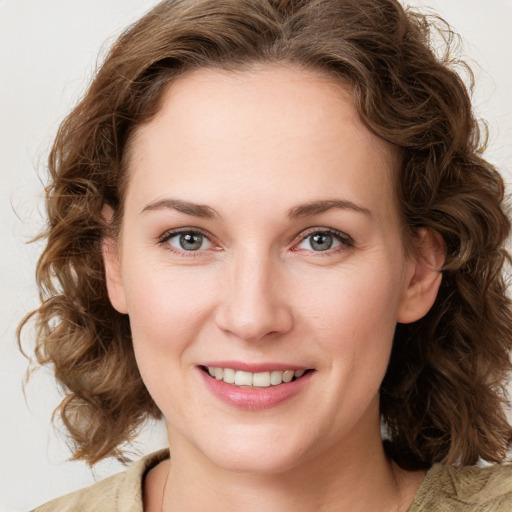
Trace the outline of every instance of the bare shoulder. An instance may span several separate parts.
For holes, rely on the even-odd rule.
[[[512,465],[508,464],[479,467],[474,466],[458,468],[437,464],[430,469],[421,485],[408,512],[421,512],[429,510],[435,510],[441,512],[461,511],[482,512],[510,512],[512,508]]]

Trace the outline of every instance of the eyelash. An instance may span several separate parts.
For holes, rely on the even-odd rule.
[[[308,229],[305,233],[301,232],[296,238],[300,239],[292,245],[291,250],[295,252],[308,249],[301,249],[296,246],[315,235],[331,235],[340,245],[332,249],[330,248],[324,251],[307,250],[317,256],[326,256],[349,249],[355,246],[352,238],[346,234],[332,228],[324,228],[316,227]],[[167,250],[185,257],[196,257],[202,254],[205,250],[180,250],[169,244],[169,240],[182,234],[200,235],[210,242],[214,247],[218,248],[212,240],[211,235],[197,228],[182,228],[165,232],[163,235],[158,238],[158,244],[162,245]]]
[[[178,255],[186,257],[196,257],[201,255],[205,251],[203,250],[190,251],[184,250],[180,250],[174,247],[168,243],[172,238],[183,234],[196,235],[200,235],[210,242],[214,247],[217,247],[213,241],[212,243],[212,236],[209,234],[199,229],[195,228],[182,228],[165,232],[158,240],[158,244],[162,246],[167,250]]]
[[[354,247],[354,240],[348,235],[332,228],[315,227],[309,229],[305,232],[299,233],[300,240],[292,246],[292,251],[299,251],[303,249],[297,248],[298,245],[314,235],[330,235],[341,244],[333,249],[330,248],[324,251],[316,251],[310,250],[309,252],[313,253],[317,257],[332,255],[334,253],[342,252]]]

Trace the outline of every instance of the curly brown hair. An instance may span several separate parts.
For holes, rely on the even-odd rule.
[[[512,441],[512,430],[502,409],[506,402],[505,384],[511,368],[512,318],[504,274],[508,254],[503,246],[511,228],[504,203],[504,183],[495,168],[482,158],[481,133],[472,112],[468,89],[455,69],[461,65],[450,49],[457,40],[446,22],[405,9],[395,0],[165,0],[122,34],[106,57],[84,97],[61,125],[49,158],[50,182],[46,189],[47,229],[42,235],[47,241],[36,271],[42,305],[23,320],[19,330],[32,318],[37,325],[36,362],[51,365],[66,394],[57,411],[70,434],[75,457],[93,464],[109,455],[123,458],[122,444],[131,439],[146,418],[161,415],[140,378],[132,347],[129,320],[110,305],[106,289],[101,244],[109,229],[118,227],[122,214],[127,154],[134,131],[157,113],[162,96],[169,83],[190,70],[207,66],[238,71],[258,62],[287,64],[320,71],[349,86],[361,118],[373,132],[395,146],[400,159],[396,182],[405,231],[411,236],[421,226],[435,231],[443,238],[447,251],[441,290],[429,314],[413,324],[398,325],[389,367],[380,390],[381,415],[389,431],[388,451],[398,463],[407,468],[428,467],[435,462],[473,464],[479,459],[502,462]],[[114,210],[114,222],[108,226],[101,213],[106,203]],[[441,34],[447,52],[434,51],[432,41]]]

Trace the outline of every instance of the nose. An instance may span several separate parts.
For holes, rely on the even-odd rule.
[[[293,318],[291,309],[285,298],[287,293],[283,288],[282,272],[280,268],[279,262],[272,262],[270,257],[251,255],[246,253],[240,255],[231,262],[231,267],[224,283],[224,292],[220,294],[223,298],[216,311],[216,324],[222,330],[242,340],[252,342],[286,333],[292,328]]]

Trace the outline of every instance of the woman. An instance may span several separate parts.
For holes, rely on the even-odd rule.
[[[68,393],[58,411],[75,445],[75,457],[93,464],[108,456],[124,457],[120,447],[147,417],[165,417],[170,449],[145,458],[123,473],[36,510],[288,510],[509,510],[512,499],[510,465],[475,468],[476,461],[503,462],[512,439],[512,430],[503,413],[505,380],[510,369],[511,319],[502,268],[508,256],[503,246],[510,227],[503,205],[503,181],[483,157],[466,87],[445,58],[437,59],[428,44],[432,27],[426,18],[404,10],[395,0],[232,1],[186,0],[163,2],[122,35],[108,55],[85,96],[61,126],[50,159],[47,244],[36,271],[44,302],[34,314],[39,329],[36,353],[40,363],[51,363]],[[380,430],[381,419],[390,437],[383,445]]]

